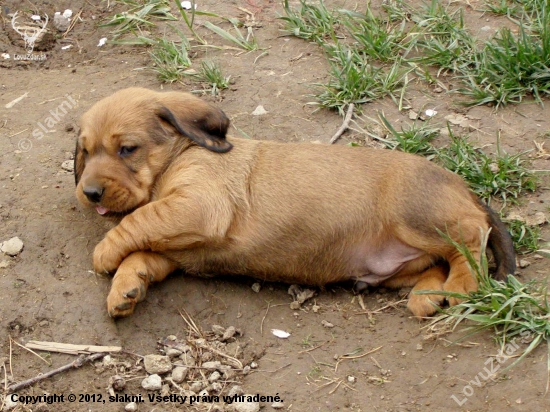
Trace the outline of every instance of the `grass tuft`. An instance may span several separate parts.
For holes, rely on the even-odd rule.
[[[153,20],[178,20],[171,13],[167,0],[149,0],[145,1],[119,0],[119,2],[131,7],[126,11],[116,14],[107,22],[99,26],[102,27],[117,26],[113,31],[115,37],[131,32],[135,32],[147,26],[154,26]]]
[[[476,261],[471,252],[464,246],[452,240],[446,235],[442,234],[468,261],[473,275],[478,279],[479,290],[466,295],[451,292],[425,291],[419,293],[424,294],[436,294],[463,299],[462,303],[447,309],[430,323],[429,327],[447,325],[452,330],[465,321],[472,321],[472,325],[462,331],[467,333],[458,340],[460,340],[484,330],[492,330],[500,346],[501,356],[505,358],[519,355],[515,361],[500,371],[501,373],[511,368],[517,364],[540,345],[546,343],[548,350],[548,371],[547,392],[550,382],[550,308],[547,287],[544,283],[538,280],[533,280],[526,283],[522,283],[510,273],[505,281],[498,281],[490,277],[485,252],[488,233],[485,235],[482,245],[482,257],[480,261]]]
[[[179,44],[173,41],[162,38],[157,39],[153,46],[153,50],[149,53],[153,61],[154,65],[152,69],[157,72],[159,80],[170,83],[181,80],[184,75],[185,70],[192,64],[188,54],[189,44],[186,38],[183,35]]]
[[[535,191],[537,184],[537,177],[525,167],[525,161],[522,157],[525,153],[511,155],[505,152],[500,148],[499,139],[497,139],[497,154],[492,157],[488,155],[480,149],[474,148],[465,137],[455,136],[449,127],[451,142],[449,146],[437,150],[437,158],[443,167],[456,173],[463,177],[475,193],[483,199],[490,199],[493,195],[501,198],[504,205],[517,202],[520,195],[527,191]]]
[[[230,76],[224,76],[222,71],[220,65],[215,62],[207,60],[201,61],[201,69],[199,73],[199,79],[204,82],[208,84],[211,88],[211,95],[218,95],[220,91],[229,88]]]

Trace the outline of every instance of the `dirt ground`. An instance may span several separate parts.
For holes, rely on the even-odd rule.
[[[252,289],[253,279],[195,278],[176,273],[151,289],[132,317],[115,321],[107,316],[105,301],[111,280],[92,273],[91,252],[111,225],[94,212],[83,210],[74,197],[74,176],[61,165],[71,159],[80,116],[95,102],[121,88],[136,86],[168,90],[200,90],[196,83],[161,84],[152,71],[143,69],[151,63],[145,48],[107,44],[97,48],[98,39],[110,36],[110,28],[99,28],[97,23],[122,10],[111,1],[1,0],[4,29],[0,36],[0,53],[25,54],[17,34],[12,33],[7,13],[29,10],[49,14],[69,8],[81,18],[65,38],[59,37],[45,52],[45,61],[18,61],[0,58],[0,242],[18,236],[24,243],[23,251],[14,257],[1,254],[0,285],[0,388],[41,374],[75,360],[72,355],[46,353],[47,363],[17,345],[33,340],[79,344],[120,345],[126,353],[112,356],[139,362],[140,356],[157,353],[157,339],[172,335],[184,340],[189,330],[181,315],[183,309],[207,332],[215,324],[240,328],[244,335],[238,338],[244,363],[257,362],[258,367],[239,379],[246,394],[279,395],[284,401],[284,411],[448,411],[492,411],[496,410],[549,411],[549,395],[545,395],[547,369],[544,345],[517,366],[491,380],[481,379],[498,350],[489,332],[476,335],[455,346],[448,343],[461,335],[457,332],[440,339],[427,339],[426,323],[411,318],[403,300],[407,291],[374,290],[364,296],[365,311],[346,284],[327,288],[296,311],[289,308],[292,298],[283,284],[263,284],[258,294]],[[198,8],[244,19],[253,16],[257,23],[254,29],[261,50],[249,53],[229,48],[198,53],[193,59],[214,58],[234,82],[220,97],[203,96],[219,105],[230,117],[235,135],[245,134],[254,139],[326,143],[343,121],[339,114],[310,106],[311,85],[327,79],[327,62],[317,46],[282,34],[277,16],[282,6],[273,0],[223,1],[203,0]],[[453,113],[467,114],[476,121],[470,131],[454,126],[459,133],[467,132],[489,152],[495,153],[497,131],[501,131],[502,147],[511,154],[535,148],[533,141],[544,143],[550,130],[550,106],[527,102],[495,111],[489,107],[464,108],[455,104],[452,96],[419,82],[411,82],[406,98],[413,110],[437,109],[436,122]],[[87,365],[35,384],[19,394],[102,394],[105,398],[113,368]],[[122,411],[127,402],[81,403],[77,402],[48,405],[18,405],[16,410],[85,411]],[[407,111],[400,112],[390,99],[369,104],[357,121],[361,126],[372,125],[377,111],[382,111],[396,128],[410,121]],[[539,190],[524,198],[518,210],[525,215],[548,211],[547,179],[543,176]],[[473,10],[481,3],[471,1],[462,3],[474,32],[484,25],[497,30],[503,20]],[[527,254],[530,265],[519,273],[520,279],[545,278],[550,274],[546,259]],[[195,410],[195,406],[147,401],[139,405],[139,411]],[[139,384],[146,374],[142,369],[127,378],[126,395],[147,394]],[[52,125],[50,112],[67,99],[76,103]],[[536,158],[532,152],[532,169],[548,170],[548,157]],[[349,131],[338,144],[367,139],[364,134]],[[210,43],[231,46],[215,35],[201,30]],[[279,339],[270,332],[275,328],[290,332],[289,339]],[[251,114],[259,104],[268,112],[260,117]],[[454,79],[444,76],[439,80],[449,88]],[[262,411],[274,410],[270,402],[263,402]],[[200,410],[215,410],[212,405],[202,404]],[[11,109],[5,105],[24,95]],[[543,227],[543,240],[549,232]],[[352,8],[354,4],[337,3]]]

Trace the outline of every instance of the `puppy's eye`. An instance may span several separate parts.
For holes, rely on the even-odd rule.
[[[135,152],[138,147],[136,146],[121,146],[118,153],[120,157],[124,158],[129,156],[134,152]]]

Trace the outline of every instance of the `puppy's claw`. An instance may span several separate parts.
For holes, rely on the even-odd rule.
[[[130,298],[135,299],[138,295],[139,291],[136,287],[128,292],[123,293],[123,297],[126,298]]]
[[[107,301],[107,307],[109,315],[114,318],[129,316],[134,312],[135,305],[145,299],[147,288],[146,280],[138,273],[132,270],[124,270],[122,267],[115,275]]]

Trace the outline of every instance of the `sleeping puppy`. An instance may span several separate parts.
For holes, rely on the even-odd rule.
[[[477,281],[470,271],[466,259],[439,234],[438,229],[468,247],[476,258],[480,257],[482,235],[490,229],[489,242],[497,264],[496,277],[501,279],[516,269],[512,239],[496,214],[477,199],[458,176],[420,157],[390,150],[247,140],[226,136],[229,120],[221,110],[190,94],[178,92],[157,92],[140,88],[128,88],[98,102],[82,117],[75,158],[76,197],[85,207],[95,208],[99,215],[118,218],[118,223],[95,248],[93,260],[94,271],[115,273],[107,302],[108,313],[114,318],[132,314],[137,302],[143,300],[150,283],[160,281],[178,268],[190,274],[247,275],[263,280],[320,286],[353,279],[358,284],[468,293],[477,290]],[[445,299],[440,295],[422,295],[412,293],[407,306],[416,317],[430,316]],[[458,303],[457,299],[449,298],[450,305]]]

